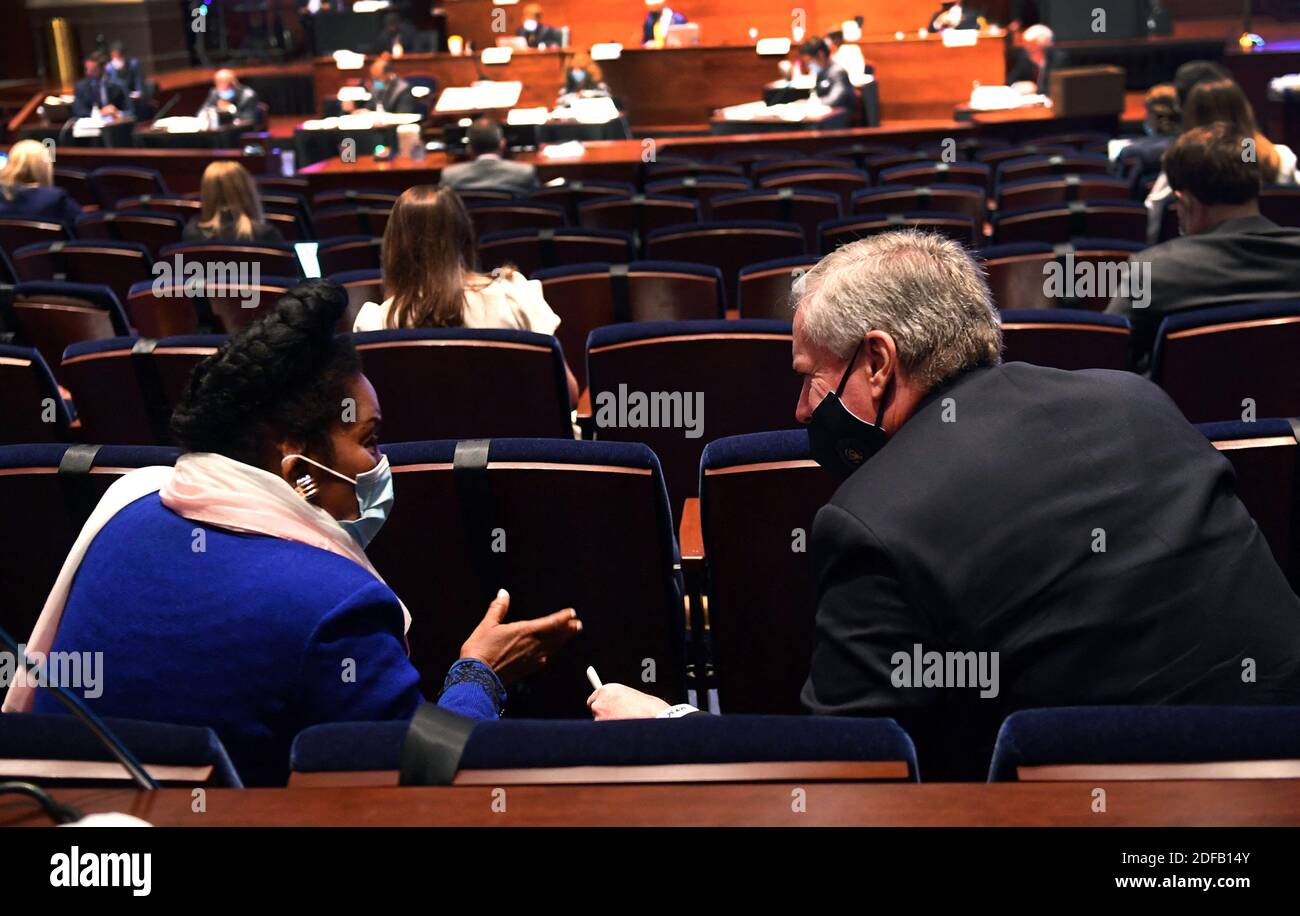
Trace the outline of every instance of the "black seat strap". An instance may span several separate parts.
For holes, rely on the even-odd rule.
[[[537,236],[540,247],[540,252],[543,266],[548,268],[558,266],[558,256],[555,241],[555,229],[540,229]]]
[[[502,554],[493,550],[496,511],[495,502],[488,476],[488,467],[491,439],[475,439],[456,442],[453,459],[453,469],[463,528],[466,534],[469,555],[479,582],[479,590],[484,607],[494,599],[499,589],[508,588]]]
[[[1087,235],[1087,202],[1075,200],[1067,202],[1066,206],[1069,210],[1070,236],[1072,238]]]
[[[86,521],[97,503],[100,496],[90,478],[90,472],[101,446],[88,444],[75,444],[68,447],[60,461],[57,471],[58,483],[70,516],[75,520],[78,527]]]
[[[402,746],[400,761],[399,785],[408,786],[450,785],[456,776],[464,749],[476,722],[443,709],[432,703],[423,703],[412,718]]]
[[[794,189],[789,187],[778,188],[777,194],[780,210],[779,220],[783,222],[795,222],[793,215]]]
[[[16,298],[16,286],[6,283],[0,283],[0,341],[19,337],[19,322],[14,306]]]
[[[56,241],[51,243],[48,252],[53,262],[52,273],[52,279],[57,282],[68,282],[68,277],[66,259],[63,252],[66,244],[64,241]]]
[[[613,318],[615,323],[625,323],[633,320],[630,296],[629,266],[625,264],[614,264],[609,267],[610,286],[613,305]]]
[[[162,380],[153,354],[158,342],[155,338],[140,338],[131,348],[131,359],[137,383],[140,390],[155,444],[164,445],[170,443],[170,412],[164,392]]]

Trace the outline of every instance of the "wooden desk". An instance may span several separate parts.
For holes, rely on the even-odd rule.
[[[636,128],[672,124],[706,125],[715,110],[760,98],[763,86],[779,76],[776,57],[760,57],[751,44],[660,49],[625,48],[619,59],[601,62],[605,79]],[[887,119],[949,117],[955,105],[968,99],[973,80],[992,85],[1003,81],[1005,70],[1003,41],[983,38],[972,47],[946,49],[939,38],[878,39],[859,43],[865,58],[875,65],[880,86],[881,116]],[[441,87],[466,86],[479,79],[522,81],[521,107],[552,106],[562,87],[567,51],[516,51],[508,64],[483,67],[478,57],[443,54],[411,54],[393,62],[400,76],[434,76]],[[333,58],[325,57],[312,61],[313,82],[318,100],[336,95],[339,88],[365,76],[366,70],[338,71]]]
[[[778,77],[778,58],[758,55],[751,45],[736,46],[663,49],[627,48],[617,60],[601,62],[605,78],[613,94],[623,102],[633,126],[708,122],[714,110],[760,98],[763,86]],[[945,48],[938,37],[881,39],[858,43],[866,60],[874,65],[879,86],[882,119],[948,118],[956,105],[969,99],[973,81],[999,85],[1005,77],[1004,45],[999,39],[982,39],[970,48]]]
[[[910,784],[782,783],[521,786],[507,788],[507,811],[493,813],[493,787],[402,788],[206,790],[206,813],[194,814],[190,789],[166,789],[151,793],[120,789],[56,789],[54,797],[87,813],[121,811],[162,826],[558,826],[1300,826],[1300,780],[1105,782],[1106,812],[1093,813],[1095,783]],[[39,826],[51,823],[29,799],[0,795],[0,826]],[[792,793],[797,788],[806,791],[806,814],[792,811]]]

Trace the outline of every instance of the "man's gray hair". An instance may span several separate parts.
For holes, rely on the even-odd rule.
[[[847,359],[869,331],[879,330],[893,337],[901,368],[922,391],[930,389],[973,367],[998,365],[1001,360],[1002,338],[999,319],[981,267],[959,243],[933,234],[908,229],[874,236],[847,245],[828,255],[793,285],[792,302],[801,313],[804,331],[811,342]]]

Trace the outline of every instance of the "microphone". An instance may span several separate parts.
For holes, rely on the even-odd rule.
[[[139,788],[146,790],[155,790],[159,785],[146,771],[134,755],[79,698],[65,687],[48,683],[43,686],[104,745],[116,760],[125,768]],[[0,626],[0,645],[10,650],[27,670],[39,670],[40,666],[33,662],[4,628]]]

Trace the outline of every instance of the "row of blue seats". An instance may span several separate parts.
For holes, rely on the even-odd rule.
[[[742,781],[753,776],[745,764],[765,764],[763,778],[789,782],[848,781],[923,781],[924,761],[918,762],[911,737],[892,720],[782,716],[722,716],[612,722],[505,720],[477,723],[467,741],[453,784],[483,784],[477,770],[494,786],[536,782],[590,783],[675,781],[672,767],[692,764],[692,781]],[[1110,706],[1031,709],[1012,713],[1001,726],[988,775],[989,782],[1080,780],[1099,782],[1124,779],[1294,778],[1300,774],[1300,707],[1140,707]],[[290,787],[398,785],[406,721],[322,724],[301,731],[292,745]],[[175,783],[241,787],[241,779],[216,733],[207,728],[109,718],[106,724],[148,768],[172,768]],[[38,778],[57,760],[66,780],[76,781],[78,766],[112,760],[82,724],[68,715],[0,715],[0,742],[14,766]],[[829,778],[818,764],[840,764]]]
[[[723,712],[774,713],[797,711],[811,647],[815,611],[809,555],[790,549],[791,530],[811,531],[816,512],[832,497],[837,482],[812,461],[805,430],[788,430],[722,438],[705,446],[694,467],[700,499],[673,517],[665,471],[652,449],[640,443],[551,439],[492,439],[489,448],[493,499],[480,505],[458,487],[454,441],[396,443],[385,447],[400,496],[391,517],[368,551],[376,567],[412,610],[411,657],[428,695],[435,695],[482,605],[480,569],[492,568],[493,591],[504,582],[523,608],[579,607],[591,641],[535,677],[526,708],[551,717],[580,715],[585,707],[585,665],[592,664],[607,680],[638,684],[644,657],[657,659],[656,691],[674,702],[716,690]],[[119,476],[136,467],[172,464],[178,450],[155,447],[21,445],[0,447],[0,499],[11,509],[0,521],[0,625],[20,635],[29,632],[63,559],[100,495]],[[1233,466],[1238,494],[1295,588],[1300,591],[1300,445],[1300,419],[1203,425],[1202,433]],[[439,527],[439,552],[412,550],[427,539],[429,519],[464,518],[511,532],[509,554],[488,554],[492,539],[455,523]],[[707,594],[709,611],[707,634],[698,609]]]
[[[361,333],[355,339],[385,405],[386,423],[398,439],[455,438],[500,435],[564,435],[570,407],[565,383],[563,346],[558,338],[518,331],[455,329],[410,329]],[[730,430],[726,434],[787,427],[797,393],[797,380],[787,365],[791,330],[787,321],[739,319],[732,320],[636,321],[593,327],[586,337],[581,375],[594,394],[626,385],[633,391],[700,391],[711,402],[712,430],[727,422],[718,413],[736,399],[727,392],[765,393],[771,408],[754,421],[772,425]],[[1231,419],[1250,407],[1256,415],[1300,415],[1300,383],[1289,364],[1300,334],[1300,299],[1190,310],[1165,317],[1157,333],[1151,375],[1195,423]],[[185,335],[154,339],[125,335],[72,344],[65,349],[56,377],[70,391],[90,441],[141,443],[160,440],[149,434],[150,422],[137,422],[132,411],[166,416],[175,405],[191,367],[221,344],[221,335]],[[1065,369],[1125,367],[1129,353],[1128,323],[1123,317],[1072,309],[1002,312],[1007,358]],[[60,394],[52,370],[38,349],[0,345],[6,389],[2,399],[8,441],[66,441],[76,437],[72,408]],[[492,377],[510,381],[494,396],[474,395],[466,388],[474,367],[492,364]],[[418,396],[439,404],[436,415],[412,403],[411,372],[426,380]],[[138,372],[148,364],[163,375],[157,384],[144,387]],[[723,356],[731,382],[711,370]],[[432,359],[449,371],[434,373],[420,370]],[[1212,380],[1202,371],[1207,358],[1219,366]],[[419,342],[434,339],[449,344],[432,350]],[[673,359],[656,361],[651,354],[672,352]],[[515,429],[509,417],[527,418]]]

